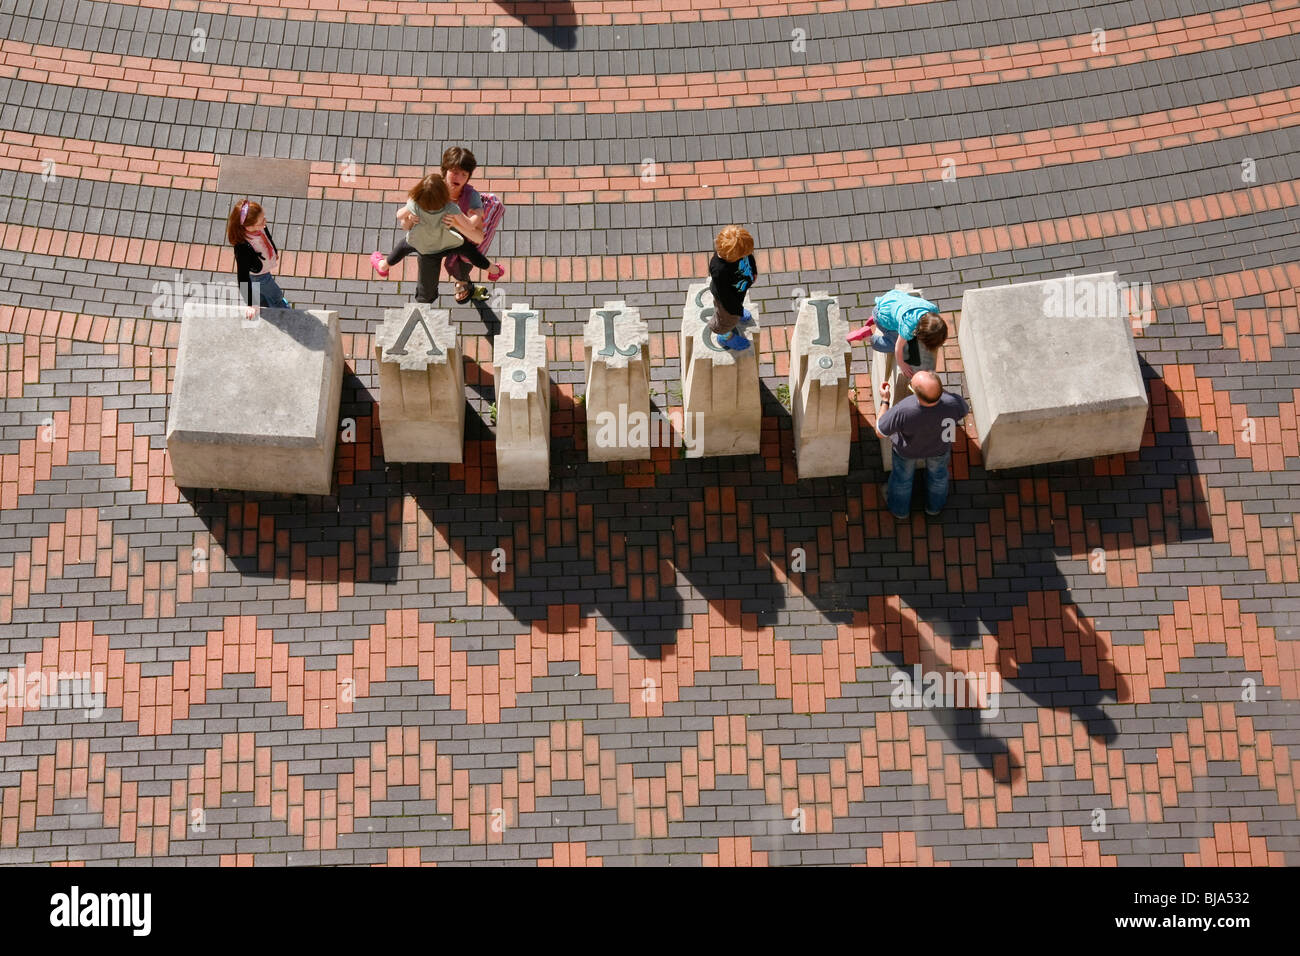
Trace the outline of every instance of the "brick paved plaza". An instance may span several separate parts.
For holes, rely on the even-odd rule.
[[[32,706],[7,696],[0,726],[0,864],[221,865],[1300,865],[1300,743],[1300,311],[1300,0],[816,0],[727,5],[715,0],[427,2],[396,0],[0,0],[0,671],[16,682],[82,673],[103,691],[97,707]],[[799,299],[825,289],[859,327],[877,296],[903,282],[922,290],[956,332],[966,289],[1106,270],[1150,287],[1152,310],[1132,316],[1150,410],[1140,452],[989,473],[969,416],[954,448],[952,493],[942,517],[895,520],[885,508],[866,351],[853,349],[853,441],[848,476],[798,481],[784,390]],[[182,323],[156,306],[165,286],[234,282],[225,216],[242,195],[261,200],[284,255],[276,276],[294,306],[337,312],[346,359],[340,415],[355,427],[337,446],[331,497],[177,488],[164,439]],[[763,420],[760,455],[694,459],[665,446],[640,463],[590,462],[582,331],[592,308],[623,299],[649,324],[653,405],[675,415],[683,406],[678,338],[687,286],[704,278],[717,229],[744,223],[757,240]],[[491,250],[508,271],[479,306],[439,299],[462,332],[467,400],[463,465],[385,462],[373,336],[385,313],[413,299],[415,263],[380,281],[367,258],[396,237],[392,209],[451,144],[476,152],[475,187],[501,196],[509,211]],[[491,339],[512,302],[539,309],[550,341],[551,490],[498,491]],[[999,708],[897,705],[895,675],[1000,674]],[[938,362],[947,389],[967,390],[955,333]],[[238,167],[243,156],[299,161]]]

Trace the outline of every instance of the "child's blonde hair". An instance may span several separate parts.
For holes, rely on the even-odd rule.
[[[754,241],[752,235],[745,229],[738,225],[730,225],[723,228],[718,234],[715,240],[715,251],[722,259],[732,262],[738,261],[752,254],[754,247]]]
[[[441,173],[430,173],[408,191],[408,197],[414,201],[416,205],[428,212],[434,212],[446,206],[450,201],[450,193]]]

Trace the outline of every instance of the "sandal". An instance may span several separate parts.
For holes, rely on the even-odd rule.
[[[383,253],[379,251],[374,251],[370,257],[370,262],[374,270],[383,278],[387,278],[390,271],[382,266],[387,261]]]
[[[469,301],[473,293],[473,288],[470,283],[462,281],[457,281],[454,286],[456,291],[455,296],[455,301],[459,304],[463,304]]]

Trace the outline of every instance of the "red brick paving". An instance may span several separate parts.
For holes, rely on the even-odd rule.
[[[157,858],[197,853],[196,819],[218,836],[230,806],[251,806],[306,853],[345,854],[393,802],[420,801],[426,828],[363,858],[378,866],[430,865],[448,859],[439,837],[486,851],[519,850],[543,867],[625,863],[679,840],[720,801],[746,791],[764,835],[712,833],[687,854],[707,867],[820,862],[818,838],[845,835],[895,790],[999,844],[1024,806],[1064,780],[1085,782],[1115,829],[1092,831],[1087,808],[1016,840],[1020,865],[1114,866],[1143,858],[1128,845],[1142,828],[1200,812],[1167,850],[1188,865],[1283,865],[1297,852],[1294,718],[1300,691],[1300,644],[1248,590],[1300,584],[1300,515],[1262,511],[1216,468],[1177,474],[1135,513],[1098,517],[1097,488],[1141,489],[1155,451],[1181,430],[1197,437],[1194,460],[1281,474],[1297,456],[1300,388],[1287,368],[1300,264],[1275,257],[1268,265],[1221,264],[1155,283],[1153,315],[1133,308],[1138,345],[1153,366],[1150,425],[1140,453],[1098,460],[1072,476],[986,477],[973,425],[956,445],[954,480],[989,485],[973,518],[951,528],[884,515],[876,481],[852,480],[841,495],[818,495],[812,530],[782,521],[802,504],[788,430],[768,415],[753,480],[773,477],[777,510],[729,478],[703,474],[657,534],[632,540],[614,500],[567,484],[469,532],[458,508],[428,509],[412,494],[345,497],[373,485],[383,446],[373,414],[357,414],[357,443],[339,446],[339,499],[365,511],[323,550],[276,500],[189,500],[175,487],[154,419],[120,414],[97,394],[34,400],[55,430],[46,440],[29,412],[0,455],[0,509],[16,510],[92,458],[128,486],[152,528],[142,537],[126,514],[81,502],[59,507],[0,568],[0,628],[41,621],[10,663],[33,673],[104,671],[107,708],[153,749],[246,691],[321,745],[368,717],[385,721],[321,781],[283,741],[246,728],[215,730],[154,793],[83,736],[59,740],[0,783],[0,853],[14,852],[75,799],[134,857]],[[475,112],[697,108],[820,101],[851,93],[902,96],[1248,47],[1295,32],[1300,3],[1282,1],[1110,30],[1106,54],[1093,55],[1089,36],[803,69],[465,84],[399,80],[400,108]],[[934,179],[937,157],[957,157],[964,178],[1216,145],[1294,128],[1295,87],[1187,107],[922,146],[668,165],[650,190],[630,167],[496,168],[485,185],[520,203],[661,201],[894,187]],[[917,264],[939,271],[955,260],[1117,238],[1158,242],[1167,230],[1295,216],[1297,179],[1262,182],[1171,201],[933,234],[758,251],[763,274]],[[635,605],[685,590],[702,609],[683,610],[675,638],[649,655],[558,587],[545,595],[545,614],[485,644],[428,615],[428,591],[397,607],[377,601],[339,652],[302,652],[243,591],[274,587],[272,602],[314,622],[353,614],[385,569],[426,567],[456,614],[504,611],[560,551],[576,553]],[[366,78],[264,71],[40,47],[3,40],[0,76],[129,93],[351,109]],[[179,325],[159,318],[92,315],[33,303],[1,306],[0,409],[35,392],[91,345],[155,397],[170,390]],[[82,180],[210,192],[217,156],[0,130],[0,168],[34,174],[48,157]],[[923,592],[857,597],[838,620],[833,597],[856,555],[896,555],[920,584],[975,603],[1029,553],[1064,570],[1016,587],[973,640],[961,645],[933,621]],[[880,708],[892,669],[917,665],[940,676],[992,671],[1016,686],[1016,708],[984,751],[925,712]],[[5,224],[4,249],[62,261],[229,273],[229,253],[220,247]],[[517,22],[473,4],[301,0],[293,5],[176,3],[174,9],[355,22],[493,25]],[[512,278],[542,284],[695,277],[703,254],[659,251],[651,255],[508,259]],[[832,632],[813,651],[727,593],[702,597],[718,549],[734,572],[765,574],[795,608],[821,608]],[[576,3],[584,25],[871,10],[888,4],[820,2],[723,10],[715,3]],[[464,729],[519,736],[485,771],[455,738],[430,738],[427,723],[372,709],[395,686],[414,682]],[[876,867],[980,860],[911,822],[860,838],[834,860]],[[328,163],[314,164],[312,198],[355,202],[388,199],[412,169],[369,165],[348,185]],[[1275,377],[1269,401],[1217,383],[1226,375],[1192,347],[1161,347],[1171,328]],[[97,619],[40,618],[62,585],[102,580],[127,614]],[[466,439],[466,460],[438,479],[480,502],[496,494],[491,436]],[[285,276],[370,279],[363,256],[313,249],[287,252]],[[1042,672],[1059,667],[1122,711],[1117,736],[1097,732],[1091,718]],[[676,455],[663,448],[650,461],[607,469],[624,491],[678,489]],[[1211,660],[1237,694],[1240,672],[1257,675],[1273,710],[1186,690]],[[555,434],[580,457],[585,447],[578,385],[555,383]],[[516,836],[579,804],[620,835]],[[1227,773],[1274,815],[1261,827],[1258,802],[1220,808],[1243,819],[1210,819],[1204,789]],[[121,620],[191,637],[166,663],[122,640]],[[1230,570],[1151,584],[1202,546]],[[7,709],[0,740],[21,741],[46,715],[21,705]],[[764,346],[778,379],[788,371],[788,329],[773,323]],[[492,386],[485,341],[467,340],[470,386]],[[757,701],[707,696],[742,673],[765,695]],[[1170,699],[1185,707],[1149,747],[1126,722],[1168,720]],[[216,854],[222,866],[285,861],[265,848]],[[859,390],[853,436],[872,453],[870,404]],[[553,363],[576,366],[580,350],[572,332],[553,336]],[[371,337],[349,330],[344,350],[362,378]],[[674,333],[657,330],[651,344],[657,366],[676,361]],[[618,709],[618,735],[578,712],[590,703]],[[492,573],[483,538],[509,550],[510,571]],[[201,598],[236,608],[178,619]],[[807,548],[808,573],[785,570],[793,545]],[[1083,606],[1141,605],[1097,622]],[[1075,572],[1099,547],[1108,558],[1104,572]],[[955,340],[944,350],[943,369],[961,372]],[[1110,596],[1075,601],[1069,582]],[[773,733],[771,714],[808,721]],[[200,529],[176,519],[194,507],[205,515]],[[556,690],[558,665],[582,690]],[[979,722],[971,701],[947,717]],[[1157,601],[1131,596],[1156,588],[1178,591]],[[861,726],[833,723],[847,712],[865,717]]]
[[[479,190],[508,194],[512,205],[677,201],[709,197],[760,196],[941,180],[945,170],[940,161],[952,159],[963,178],[1117,157],[1291,127],[1300,122],[1300,86],[1247,97],[1201,103],[1194,109],[1156,111],[1121,119],[915,146],[722,161],[668,163],[647,183],[639,166],[597,166],[549,171],[539,168],[497,167],[477,181]],[[40,174],[51,160],[61,177],[214,192],[220,158],[212,153],[132,147],[6,131],[0,134],[0,168]],[[360,166],[346,172],[333,163],[313,162],[309,197],[361,201],[397,201],[424,172],[422,167]]]
[[[0,41],[0,76],[50,85],[173,98],[313,109],[389,112],[458,112],[468,114],[695,110],[831,101],[842,98],[900,95],[1080,72],[1175,55],[1180,56],[1291,35],[1300,27],[1300,0],[1270,0],[1241,8],[1199,32],[1204,38],[1192,38],[1182,17],[1107,31],[1106,52],[1094,55],[1091,34],[1048,41],[937,53],[929,56],[718,73],[615,77],[516,78],[509,82],[485,80],[476,88],[445,78],[300,73],[107,54],[98,54],[8,40]]]

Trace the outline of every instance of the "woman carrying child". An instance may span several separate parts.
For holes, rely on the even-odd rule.
[[[504,205],[496,195],[480,193],[468,183],[478,165],[476,159],[469,149],[457,145],[447,149],[442,156],[441,170],[450,192],[450,199],[458,205],[459,214],[447,217],[443,222],[475,242],[480,252],[486,252],[504,215]],[[471,263],[458,253],[451,253],[445,259],[447,273],[455,281],[455,298],[458,303],[464,303],[472,297],[478,300],[487,299],[487,288],[476,287],[470,278]],[[488,281],[495,282],[504,275],[504,267],[493,263],[487,275]]]
[[[415,301],[422,303],[433,303],[438,297],[438,280],[444,256],[453,252],[481,268],[488,268],[491,263],[470,239],[451,228],[447,221],[461,214],[459,206],[451,200],[450,189],[440,173],[430,173],[408,191],[408,202],[397,211],[397,220],[407,234],[397,242],[386,258],[379,250],[371,254],[370,261],[376,272],[383,278],[388,278],[391,267],[412,253],[418,254],[419,266]]]

